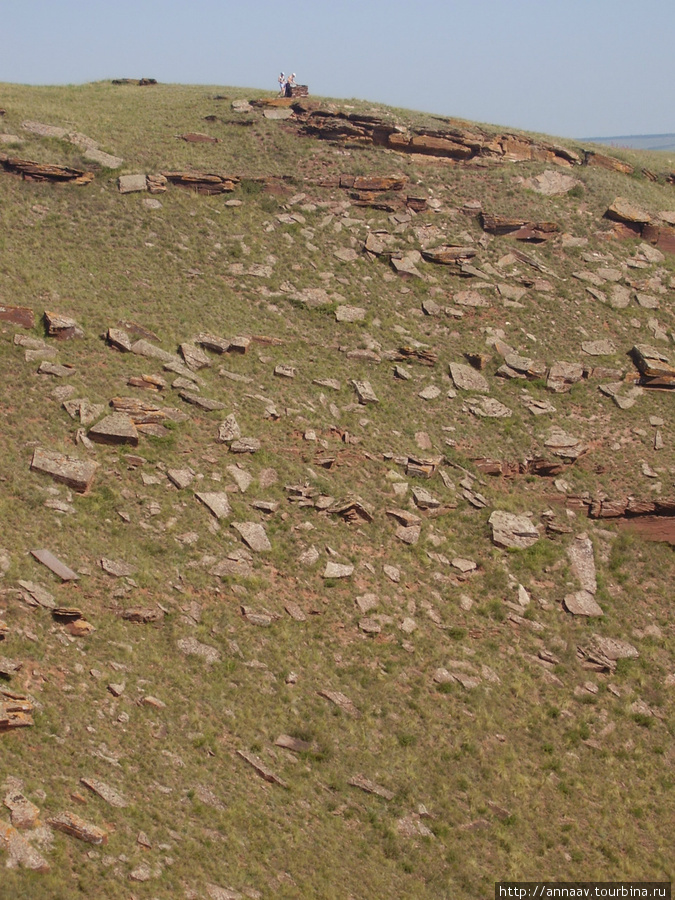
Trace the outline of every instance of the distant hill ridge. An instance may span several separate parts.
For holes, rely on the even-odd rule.
[[[671,151],[675,150],[675,134],[671,133],[669,134],[645,135],[636,135],[605,137],[592,137],[580,139],[584,142],[600,144],[617,147],[623,147],[632,149],[658,151]]]

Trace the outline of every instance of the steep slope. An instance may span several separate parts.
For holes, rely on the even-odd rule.
[[[0,775],[5,803],[0,842],[7,896],[194,897],[484,897],[499,879],[672,879],[672,783],[675,670],[672,621],[674,470],[672,394],[675,187],[658,154],[603,156],[579,145],[351,102],[249,106],[250,91],[98,84],[74,88],[3,88],[5,154],[1,175],[0,362],[3,384],[0,634]],[[44,165],[68,167],[80,183],[52,183]]]

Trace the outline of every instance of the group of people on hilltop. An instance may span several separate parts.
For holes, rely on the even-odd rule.
[[[287,78],[284,72],[282,71],[278,79],[279,89],[279,97],[292,97],[292,90],[296,83],[295,80],[296,76],[294,72]]]

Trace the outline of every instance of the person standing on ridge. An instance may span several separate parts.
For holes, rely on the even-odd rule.
[[[292,90],[295,85],[295,77],[297,76],[293,72],[286,82],[285,93],[285,97],[293,97]]]
[[[286,83],[285,74],[282,70],[278,79],[279,89],[279,96],[281,97],[285,96],[286,90]]]

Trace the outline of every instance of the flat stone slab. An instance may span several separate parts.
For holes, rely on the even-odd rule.
[[[364,320],[366,316],[366,310],[363,308],[343,305],[337,307],[335,315],[336,321],[350,323],[360,322]]]
[[[582,343],[582,350],[589,355],[594,356],[599,356],[614,355],[616,352],[616,346],[609,340],[599,340],[597,341],[586,341]]]
[[[294,110],[290,108],[275,108],[267,108],[263,110],[263,117],[270,120],[283,120],[290,119],[294,114]]]
[[[199,501],[205,505],[217,519],[225,518],[231,515],[231,511],[228,494],[225,492],[196,492],[195,495]]]
[[[486,308],[491,305],[489,301],[476,290],[468,290],[466,291],[460,291],[454,294],[453,298],[454,302],[460,306],[475,308]]]
[[[78,420],[85,426],[92,425],[103,413],[105,409],[105,405],[92,403],[87,398],[72,398],[63,402],[63,407],[72,419]]]
[[[380,797],[390,802],[395,796],[393,792],[359,774],[357,774],[348,780],[348,784],[358,788],[363,791]]]
[[[451,565],[464,574],[477,570],[477,565],[475,561],[464,558],[456,557],[451,560]]]
[[[475,415],[482,418],[507,418],[512,416],[512,410],[494,398],[483,397],[478,401],[467,401],[467,405],[471,412]]]
[[[201,387],[205,386],[205,381],[182,362],[178,356],[172,361],[163,361],[163,368],[165,371],[172,372],[192,382]]]
[[[240,750],[236,750],[237,755],[248,763],[256,772],[259,776],[269,783],[276,784],[283,787],[288,787],[287,783],[285,782],[264,764],[264,763],[257,755]]]
[[[248,577],[252,574],[253,569],[249,561],[245,559],[225,559],[216,564],[209,573],[217,577]]]
[[[441,502],[428,491],[424,488],[418,487],[412,487],[411,492],[416,506],[421,509],[436,509],[441,506]]]
[[[468,365],[459,363],[450,363],[450,374],[457,389],[485,393],[489,392],[489,386],[487,381],[484,376]]]
[[[421,262],[421,254],[417,251],[410,251],[399,257],[393,256],[390,259],[390,264],[398,274],[407,277],[411,277],[422,278],[422,274],[416,267],[417,263]]]
[[[218,354],[222,354],[229,351],[231,345],[229,340],[220,337],[209,333],[199,333],[194,337],[192,342],[201,346],[210,351]]]
[[[352,381],[358,398],[359,403],[363,404],[376,403],[380,403],[372,387],[368,381]]]
[[[318,695],[328,700],[341,709],[345,713],[359,719],[361,714],[352,701],[347,696],[340,692],[327,690],[319,690]]]
[[[579,535],[573,544],[568,547],[567,552],[573,574],[578,581],[582,589],[594,595],[597,591],[596,570],[594,559],[593,545],[587,535]]]
[[[38,136],[45,137],[51,137],[59,139],[65,138],[68,134],[68,129],[58,126],[53,126],[45,123],[41,123],[36,121],[29,120],[22,123],[22,128],[27,131]]]
[[[609,297],[609,303],[612,308],[617,309],[623,309],[628,307],[631,301],[631,290],[625,286],[616,283],[612,285]]]
[[[605,215],[613,220],[628,223],[640,224],[641,225],[648,223],[652,220],[652,215],[648,211],[629,200],[618,196],[609,207]]]
[[[534,545],[539,540],[539,532],[530,519],[500,510],[494,510],[488,521],[492,527],[493,533],[492,540],[497,546],[516,549],[525,549]]]
[[[38,368],[38,374],[43,375],[50,375],[57,378],[66,378],[72,376],[76,370],[74,366],[70,365],[64,365],[57,363],[47,361],[43,361]]]
[[[4,321],[15,324],[27,329],[34,329],[35,321],[35,317],[34,312],[31,308],[8,306],[0,305],[0,321]]]
[[[109,559],[104,557],[102,557],[99,562],[102,569],[108,574],[114,577],[128,577],[132,575],[134,571],[134,568],[128,564],[122,561]]]
[[[253,477],[250,473],[236,465],[227,466],[227,470],[241,492],[245,493],[253,482]],[[267,506],[258,507],[268,512],[275,511]]]
[[[566,610],[573,615],[584,617],[602,617],[604,614],[592,593],[582,590],[574,593],[564,596],[563,604]]]
[[[110,805],[116,808],[126,808],[129,802],[116,790],[105,783],[97,779],[82,777],[79,781],[90,790]]]
[[[97,163],[103,167],[112,170],[120,168],[125,163],[123,159],[96,148],[89,148],[84,153],[84,158]]]
[[[639,306],[646,309],[660,309],[660,301],[655,295],[639,292],[637,292],[635,296]]]
[[[340,391],[342,386],[340,381],[337,379],[332,379],[314,379],[312,383],[319,386],[336,391]]]
[[[570,385],[579,382],[583,376],[583,366],[579,363],[571,363],[563,361],[557,361],[552,364],[548,374],[547,387],[556,392],[562,392],[568,390]]]
[[[74,581],[79,580],[79,576],[47,549],[30,550],[32,556],[48,568],[63,581]]]
[[[100,463],[88,460],[83,460],[40,448],[36,448],[34,452],[30,470],[41,472],[49,475],[56,481],[67,485],[79,493],[85,493],[90,487]]]
[[[297,370],[294,366],[281,364],[274,367],[274,375],[277,377],[293,379],[297,376]]]
[[[199,371],[200,369],[209,367],[212,365],[211,361],[202,348],[202,347],[194,343],[184,342],[180,345],[179,349],[187,367],[192,371]]]
[[[526,187],[536,192],[545,196],[553,196],[567,193],[580,183],[578,180],[568,175],[550,170],[547,170],[539,175],[525,180],[523,183]]]
[[[275,746],[278,746],[296,753],[308,752],[313,749],[312,743],[282,733],[275,741]]]
[[[413,545],[417,544],[421,535],[421,526],[417,525],[405,526],[401,525],[396,530],[395,534],[398,539],[404,543],[412,546]]]
[[[591,642],[593,647],[610,660],[639,658],[639,652],[635,646],[626,641],[602,635],[594,634]]]
[[[226,404],[220,401],[215,400],[203,397],[199,394],[186,390],[182,389],[178,391],[180,398],[188,403],[206,411],[221,411],[226,408]]]
[[[358,257],[358,253],[352,248],[339,248],[332,254],[339,260],[345,262],[354,262]]]
[[[221,653],[217,648],[200,642],[194,637],[187,638],[178,640],[177,645],[181,652],[187,655],[194,655],[203,659],[208,665],[212,665],[218,662],[221,658]]]
[[[48,819],[47,824],[56,830],[69,835],[85,842],[97,845],[107,844],[108,832],[101,828],[88,822],[79,816],[71,812],[62,812]]]
[[[22,830],[33,828],[37,824],[40,812],[39,808],[25,797],[20,791],[15,790],[7,792],[2,803],[10,810],[11,818],[12,827]]]
[[[441,390],[435,385],[429,385],[417,394],[419,398],[426,401],[430,401],[438,398],[441,394]]]
[[[139,439],[138,431],[131,418],[123,413],[114,413],[91,427],[87,435],[93,442],[110,445],[124,445],[137,446]]]
[[[174,486],[181,490],[187,488],[192,482],[194,480],[195,474],[191,469],[167,469],[167,476]]]
[[[132,192],[143,192],[147,190],[147,180],[145,174],[130,174],[118,176],[118,188],[120,193],[124,194]]]
[[[322,576],[324,578],[338,579],[341,578],[351,577],[354,571],[354,566],[350,564],[340,564],[332,561],[328,561]]]
[[[38,605],[48,609],[54,609],[56,606],[54,596],[41,585],[30,581],[23,580],[19,580],[18,583],[30,596],[29,605]]]
[[[181,358],[176,354],[166,351],[145,339],[141,338],[133,343],[131,347],[131,352],[147,358],[156,359],[166,363],[175,363],[182,364]]]
[[[245,437],[232,441],[230,444],[230,451],[234,453],[254,453],[261,449],[261,442],[257,438]]]
[[[50,867],[47,861],[23,836],[18,830],[4,822],[0,822],[0,848],[6,852],[8,857],[5,862],[8,867],[14,868],[18,867],[40,872],[48,872]]]
[[[116,349],[122,352],[131,352],[132,346],[132,342],[127,332],[122,329],[112,327],[107,330],[106,338],[109,344]]]
[[[255,552],[265,552],[272,549],[264,528],[261,524],[250,522],[233,522],[232,526],[240,535],[242,539],[251,550]]]

